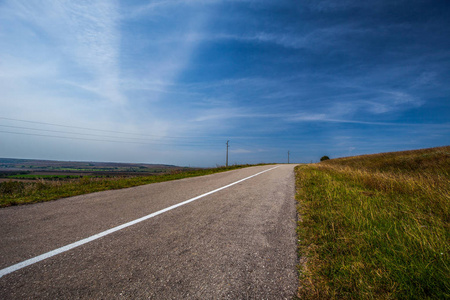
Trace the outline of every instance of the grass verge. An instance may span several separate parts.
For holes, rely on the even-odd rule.
[[[55,180],[62,179],[74,179],[84,177],[81,175],[44,175],[26,174],[23,174],[19,175],[13,175],[6,177],[9,179],[37,179],[35,180],[42,179],[48,180],[55,179]],[[89,177],[94,177],[92,176],[86,176]]]
[[[299,221],[298,227],[299,243],[299,254],[304,260],[300,267],[300,284],[298,296],[303,299],[450,299],[450,146],[431,149],[330,160],[319,164],[296,167],[296,178]]]
[[[202,176],[247,167],[251,165],[234,165],[227,167],[223,167],[186,171],[179,171],[168,174],[122,178],[118,177],[112,178],[97,178],[83,177],[78,180],[66,181],[47,181],[41,180],[37,182],[28,182],[10,181],[0,183],[0,207],[33,203],[48,201],[73,196],[106,190],[119,189],[154,183],[174,180],[191,177]]]

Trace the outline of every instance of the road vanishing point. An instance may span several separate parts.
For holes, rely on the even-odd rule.
[[[48,202],[0,209],[0,299],[7,299],[173,299],[292,299],[297,289],[296,217],[294,165],[252,167],[205,176],[153,184],[118,190],[100,192]]]

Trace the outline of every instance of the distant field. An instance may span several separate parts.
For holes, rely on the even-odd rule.
[[[134,163],[119,163],[97,162],[78,162],[58,161],[17,159],[5,158],[0,158],[0,173],[7,171],[8,172],[14,171],[19,172],[37,172],[41,171],[54,172],[59,172],[63,171],[72,172],[134,172],[155,173],[159,173],[175,169],[183,169],[185,168],[170,165]]]
[[[11,179],[0,183],[0,207],[33,203],[54,200],[66,197],[113,189],[118,189],[153,183],[211,174],[251,166],[249,165],[234,165],[234,166],[205,169],[176,169],[167,171],[166,173],[160,174],[134,176],[119,174],[100,177],[96,176],[83,176],[77,179],[73,179],[61,178],[56,175],[33,175],[16,175],[28,180],[22,181]],[[29,180],[38,178],[42,180]],[[65,179],[63,180],[53,180],[55,179]]]
[[[147,176],[158,174],[166,174],[181,171],[194,170],[194,169],[169,165],[147,164],[123,163],[91,162],[77,162],[57,161],[35,160],[0,158],[0,182],[4,182],[10,180],[14,180],[26,182],[33,180],[72,180],[83,177],[93,178],[116,177],[124,177]]]
[[[326,161],[319,164],[300,166],[296,168],[296,178],[299,221],[298,225],[299,245],[299,254],[303,259],[300,268],[300,279],[299,298],[307,299],[450,299],[450,146],[437,148],[345,158]]]

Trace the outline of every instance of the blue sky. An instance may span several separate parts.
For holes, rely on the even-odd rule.
[[[161,163],[189,166],[212,166],[225,164],[226,141],[230,140],[229,163],[287,162],[287,150],[293,163],[316,161],[323,155],[336,157],[450,145],[450,3],[446,1],[347,1],[221,0],[127,1],[62,1],[6,0],[0,3],[0,157],[72,160]]]

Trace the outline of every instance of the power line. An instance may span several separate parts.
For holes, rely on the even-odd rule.
[[[17,132],[7,131],[0,130],[0,133],[3,133],[14,134],[32,136],[47,137],[63,139],[76,140],[92,141],[99,142],[106,142],[119,143],[132,144],[153,145],[158,145],[179,146],[195,146],[196,144],[182,143],[164,143],[158,142],[154,143],[144,142],[122,141],[114,140],[105,140],[93,139],[77,137],[73,137],[59,136],[42,134],[32,133]],[[206,145],[204,144],[197,144],[198,145]]]
[[[145,144],[147,143],[133,142],[127,142],[110,140],[106,140],[90,139],[86,138],[68,137],[60,136],[48,135],[32,133],[15,132],[7,131],[0,130],[1,133],[17,134],[22,135],[35,136],[46,137],[59,138],[64,139],[83,140],[89,141],[106,142],[125,143],[141,144]]]
[[[49,137],[63,139],[83,140],[101,142],[126,143],[136,144],[163,145],[177,146],[212,145],[223,136],[205,136],[201,137],[187,136],[180,137],[142,134],[120,131],[107,130],[76,126],[72,126],[53,123],[19,119],[4,117],[0,116],[0,120],[5,120],[52,126],[98,132],[113,133],[121,135],[129,135],[127,136],[118,136],[81,132],[58,130],[53,129],[35,128],[20,126],[6,125],[0,124],[1,127],[38,131],[38,133],[32,133],[9,131],[5,130],[0,132],[11,134],[34,136]],[[256,147],[267,146],[265,140],[268,139],[276,139],[281,137],[259,136],[232,136],[236,145],[240,145],[244,147]],[[80,136],[82,137],[75,137],[55,135],[45,134],[45,132],[52,133],[60,133]],[[227,144],[227,162],[228,160],[228,152],[229,144]],[[96,136],[103,139],[95,139]],[[191,140],[196,137],[196,141]],[[190,138],[190,142],[185,140]],[[86,137],[94,137],[92,138],[84,138]]]
[[[112,138],[121,139],[134,140],[146,142],[148,143],[142,143],[145,144],[150,144],[151,140],[147,139],[138,138],[124,137],[113,136],[103,135],[84,133],[80,133],[64,131],[54,130],[45,129],[41,129],[26,127],[16,126],[4,125],[0,124],[0,127],[5,127],[18,129],[22,129],[38,131],[50,132],[57,133],[62,133],[78,135],[90,136],[106,138]],[[205,142],[200,141],[198,142],[189,142],[189,144],[196,145],[203,145],[206,143],[210,143],[205,141]],[[155,140],[151,142],[152,144],[157,143],[164,144],[164,143],[159,142],[161,141]],[[173,145],[173,143],[169,144],[164,145]],[[7,132],[10,133],[14,133],[12,132]],[[50,137],[54,137],[56,136],[52,136]],[[182,141],[185,143],[187,142]],[[69,138],[71,137],[66,137]]]
[[[109,136],[94,134],[84,133],[80,133],[64,131],[55,130],[41,129],[26,127],[15,126],[5,125],[0,124],[0,127],[5,127],[19,129],[24,129],[37,131],[41,131],[59,133],[63,133],[79,135],[92,136],[100,137],[113,138],[130,139],[134,140],[138,140],[147,141],[146,139],[136,138],[125,137]]]
[[[12,121],[23,122],[37,124],[67,128],[79,129],[92,131],[122,134],[138,136],[158,138],[163,139],[161,138],[174,139],[188,139],[199,138],[216,139],[220,139],[224,138],[224,135],[206,136],[178,136],[156,135],[144,134],[128,132],[120,131],[108,130],[77,126],[73,126],[53,123],[37,121],[20,119],[11,118],[5,117],[0,116],[0,119]],[[278,139],[283,139],[279,136],[232,136],[233,139],[244,139],[245,141],[263,139],[271,139],[269,140]]]
[[[47,125],[61,127],[67,128],[71,128],[87,130],[100,132],[104,132],[115,133],[133,135],[143,136],[162,137],[166,137],[164,136],[150,135],[133,133],[129,132],[116,131],[99,129],[90,128],[86,127],[72,126],[59,124],[43,122],[26,120],[20,119],[8,118],[4,117],[0,117],[0,119],[16,121],[29,123]],[[168,137],[171,138],[185,138],[183,137]]]
[[[94,131],[101,132],[105,132],[123,134],[139,136],[144,136],[157,138],[180,139],[205,138],[212,138],[211,136],[168,136],[154,135],[134,133],[128,132],[108,130],[98,129],[85,127],[73,126],[58,124],[45,122],[25,120],[21,119],[18,119],[3,117],[0,116],[0,119],[13,121],[24,122],[28,123],[45,125],[61,127],[78,129]],[[220,138],[221,137],[217,136],[213,138]]]

